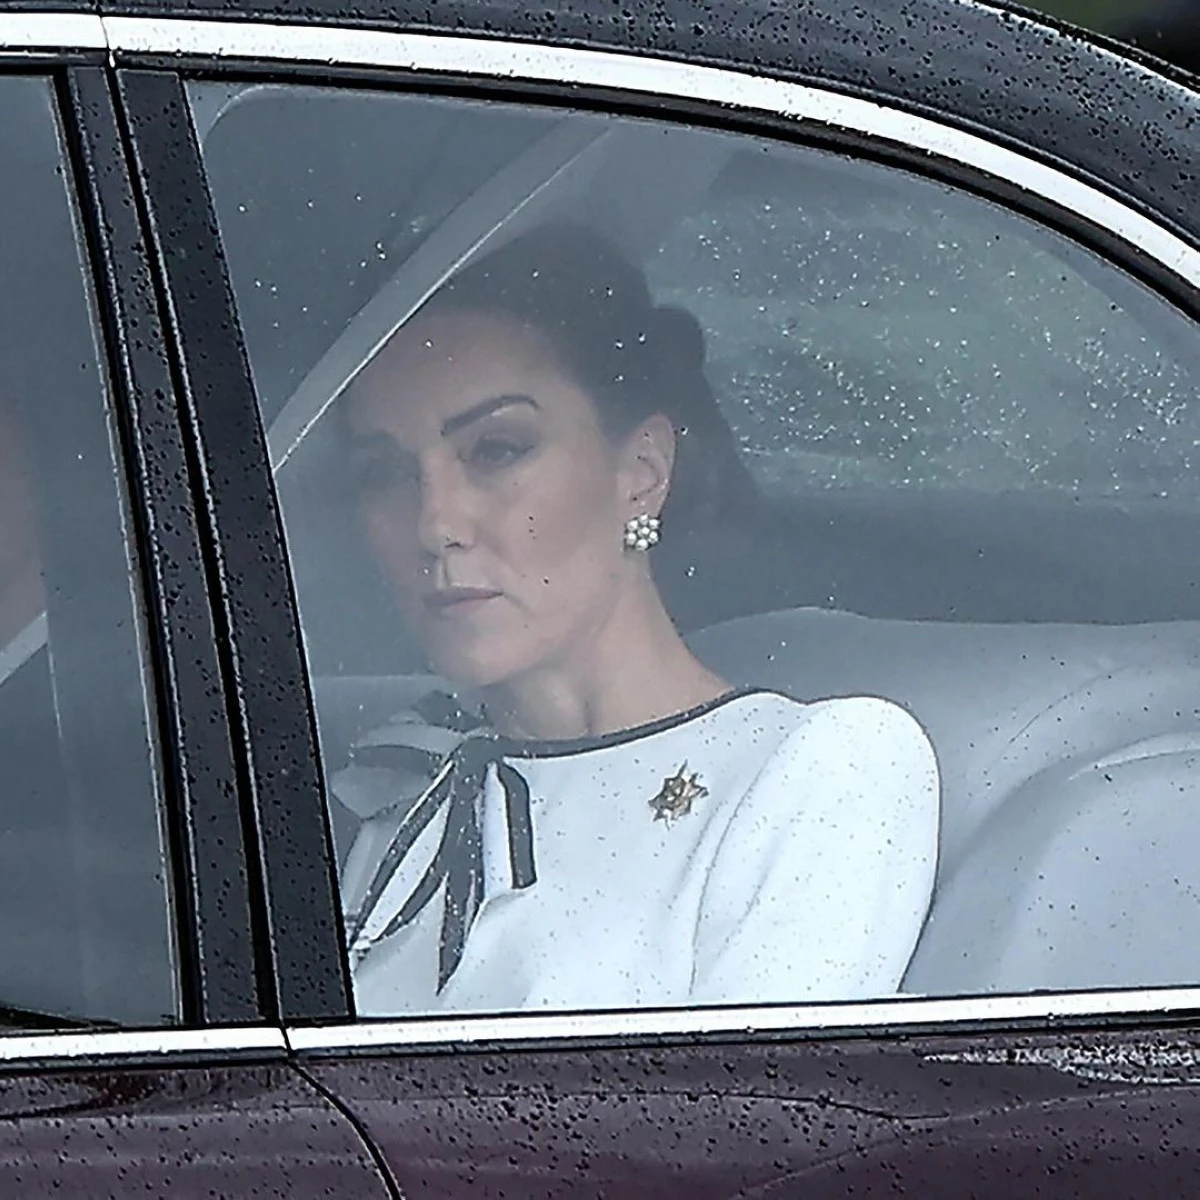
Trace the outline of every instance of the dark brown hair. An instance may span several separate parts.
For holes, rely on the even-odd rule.
[[[559,224],[539,226],[466,267],[435,293],[421,312],[463,310],[506,317],[542,337],[562,367],[594,402],[602,429],[615,441],[627,435],[648,417],[661,414],[671,422],[676,434],[676,459],[663,519],[665,529],[675,537],[733,523],[758,500],[755,485],[740,456],[705,374],[706,339],[694,316],[682,308],[656,305],[644,275],[608,239],[585,227]]]

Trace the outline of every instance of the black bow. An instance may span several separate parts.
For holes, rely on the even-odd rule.
[[[468,935],[481,904],[483,883],[482,842],[478,804],[488,770],[494,765],[505,796],[512,887],[524,889],[536,882],[529,790],[524,778],[504,760],[505,742],[491,735],[467,737],[442,764],[429,787],[403,820],[369,886],[349,937],[353,947],[396,870],[439,811],[446,807],[447,818],[441,841],[429,866],[397,914],[372,942],[384,940],[412,922],[445,884],[445,902],[440,940],[438,987],[439,994],[460,964]],[[364,766],[386,767],[399,765],[413,753],[410,748],[382,745],[359,747],[353,758]]]

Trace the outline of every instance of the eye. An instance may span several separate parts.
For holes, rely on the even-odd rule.
[[[360,456],[352,463],[352,482],[355,490],[361,495],[374,494],[410,485],[419,481],[419,469],[416,463],[398,455],[373,453]]]
[[[469,464],[485,468],[502,468],[518,461],[533,449],[533,443],[527,439],[519,439],[508,435],[491,434],[480,437],[474,444],[466,456]]]

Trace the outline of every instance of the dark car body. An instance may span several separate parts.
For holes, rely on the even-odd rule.
[[[34,1016],[35,1003],[15,999],[0,1044],[0,1194],[16,1196],[694,1197],[975,1196],[1109,1197],[1189,1194],[1200,1187],[1200,992],[1184,986],[1074,989],[796,1007],[356,1021],[342,928],[313,697],[284,532],[239,312],[182,80],[375,88],[642,115],[847,151],[995,199],[1119,264],[1194,325],[1200,315],[1200,90],[1179,70],[1016,10],[965,0],[738,0],[398,1],[394,3],[4,2],[0,6],[0,72],[50,79],[78,210],[141,591],[153,728],[160,742],[178,1008],[171,1021],[103,1024],[110,1011]],[[1181,555],[1196,559],[1194,511],[1185,509],[1161,540],[1130,535],[1127,574],[1162,581],[1149,614],[1127,617],[1097,575],[1094,621],[1192,619],[1196,573],[1170,576]],[[896,509],[886,539],[920,538],[926,516]],[[968,572],[1004,549],[969,540],[963,588],[989,589]],[[789,86],[833,107],[827,120],[798,110]],[[854,510],[833,507],[820,519],[853,529]],[[1038,613],[1057,619],[1050,571]],[[142,986],[127,966],[112,995]],[[880,120],[854,128],[855,104]],[[1197,964],[1180,963],[1181,978],[1200,980]]]

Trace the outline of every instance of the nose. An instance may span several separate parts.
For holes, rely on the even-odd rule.
[[[450,549],[469,547],[473,540],[474,518],[472,514],[468,486],[451,464],[427,464],[422,471],[420,502],[417,531],[420,545],[425,557],[436,559]]]

